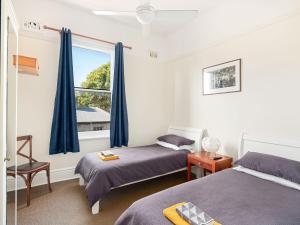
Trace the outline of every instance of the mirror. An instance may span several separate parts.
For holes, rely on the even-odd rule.
[[[7,21],[7,62],[6,99],[6,106],[7,104],[6,113],[6,141],[7,151],[6,156],[8,159],[7,164],[7,168],[11,168],[7,171],[7,188],[6,186],[7,194],[7,224],[12,225],[17,224],[17,214],[16,216],[17,208],[17,180],[8,172],[15,169],[17,164],[16,150],[17,152],[17,143],[16,139],[17,135],[17,80],[18,70],[17,63],[14,64],[13,56],[18,54],[18,36],[14,24],[12,24],[12,21],[8,16]]]

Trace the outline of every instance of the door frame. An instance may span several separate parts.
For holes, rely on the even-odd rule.
[[[7,144],[6,137],[7,139],[6,124],[7,115],[6,117],[7,106],[6,104],[7,96],[7,53],[8,49],[7,42],[7,19],[8,17],[16,34],[17,48],[17,55],[18,53],[18,34],[19,26],[17,20],[11,0],[1,0],[1,43],[0,47],[1,51],[0,60],[0,70],[1,74],[0,79],[0,219],[0,225],[6,225],[6,206],[7,202],[6,177],[6,162]],[[15,221],[16,224],[16,218]]]

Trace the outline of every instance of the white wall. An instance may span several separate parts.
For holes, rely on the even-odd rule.
[[[160,38],[154,36],[143,39],[139,31],[117,23],[102,20],[97,17],[52,1],[41,1],[33,0],[25,1],[14,0],[17,13],[21,22],[25,18],[36,19],[49,26],[60,27],[64,26],[69,27],[72,31],[113,41],[121,41],[132,46],[134,50],[125,50],[125,76],[130,132],[129,146],[133,146],[153,143],[157,136],[166,132],[169,124],[169,109],[167,105],[168,101],[165,88],[164,88],[167,81],[163,75],[164,67],[162,61],[149,58],[148,49],[161,49],[162,43]],[[81,157],[87,153],[106,149],[109,145],[109,139],[89,140],[80,141],[81,152],[49,156],[49,142],[57,80],[59,48],[59,34],[56,32],[30,33],[23,31],[20,37],[20,54],[37,58],[40,65],[39,76],[33,76],[20,74],[18,96],[18,135],[33,134],[33,149],[34,157],[40,161],[50,161],[53,173],[65,168],[74,167]],[[97,43],[100,47],[113,48],[113,46],[105,46]]]
[[[169,87],[172,100],[172,124],[184,126],[207,128],[209,133],[217,137],[222,141],[226,154],[237,156],[238,142],[242,131],[263,136],[280,137],[291,139],[300,139],[300,105],[298,99],[300,95],[300,78],[299,74],[300,68],[300,15],[294,15],[280,22],[244,35],[233,38],[220,44],[167,63],[166,72],[170,83]],[[236,59],[242,58],[242,92],[207,96],[202,96],[202,69],[209,66]]]

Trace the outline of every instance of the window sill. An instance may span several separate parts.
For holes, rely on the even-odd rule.
[[[110,137],[110,132],[109,130],[105,130],[103,131],[94,131],[82,132],[78,132],[78,135],[79,141],[88,140],[94,140],[105,139],[109,139]]]

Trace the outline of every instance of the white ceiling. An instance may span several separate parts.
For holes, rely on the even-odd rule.
[[[124,1],[116,0],[101,0],[103,1],[95,0],[55,0],[61,2],[86,11],[90,13],[93,10],[105,10],[128,11],[134,11],[139,4],[145,0],[122,0]],[[162,10],[198,10],[202,13],[204,13],[217,5],[220,0],[155,0],[151,0],[150,3],[155,9]],[[174,32],[183,27],[187,23],[195,19],[195,16],[191,16],[185,15],[186,16],[161,18],[158,20],[154,20],[151,26],[151,33],[154,33],[162,35],[166,35]],[[134,17],[122,16],[98,16],[113,20],[130,26],[139,29],[141,28],[141,26]]]
[[[109,40],[116,41],[122,40],[123,42],[134,46],[134,54],[139,55],[148,54],[149,49],[155,50],[160,53],[160,59],[174,59],[192,52],[203,50],[216,45],[232,38],[267,27],[293,16],[300,14],[300,0],[152,0],[153,6],[158,9],[197,9],[200,11],[198,17],[192,20],[183,20],[187,18],[173,18],[160,21],[155,21],[151,29],[152,31],[149,36],[143,38],[140,26],[134,19],[126,18],[122,18],[100,19],[98,20],[94,18],[102,18],[95,15],[90,11],[97,9],[102,10],[134,10],[140,0],[28,0],[12,0],[17,9],[17,13],[19,21],[30,20],[37,21],[43,24],[56,27],[66,26],[77,32]],[[44,37],[51,34],[43,33]],[[100,27],[104,29],[95,29],[95,27]],[[114,23],[118,20],[120,24]],[[121,23],[127,24],[125,27]]]
[[[76,5],[86,9],[94,10],[92,9],[115,10],[134,10],[143,0],[106,0],[57,0],[59,1],[68,3]],[[218,1],[215,0],[150,0],[151,5],[153,5],[157,9],[203,9],[209,7],[213,5]]]
[[[60,2],[87,12],[92,14],[92,10],[105,10],[128,11],[134,11],[138,5],[145,1],[149,1],[154,8],[160,10],[166,10],[170,9],[177,10],[199,10],[199,15],[197,16],[197,20],[202,20],[206,15],[215,10],[225,11],[229,10],[227,15],[239,13],[241,17],[237,18],[237,21],[245,19],[256,19],[256,11],[266,11],[267,16],[271,18],[280,14],[286,14],[288,10],[294,10],[299,7],[300,0],[221,0],[54,0]],[[189,24],[195,21],[195,16],[175,16],[154,20],[151,26],[151,33],[159,34],[165,36],[176,32],[185,28]],[[134,17],[122,16],[98,16],[125,24],[137,29],[141,29],[141,26]],[[256,6],[253,8],[249,7],[249,5]],[[205,21],[209,23],[211,21]]]

